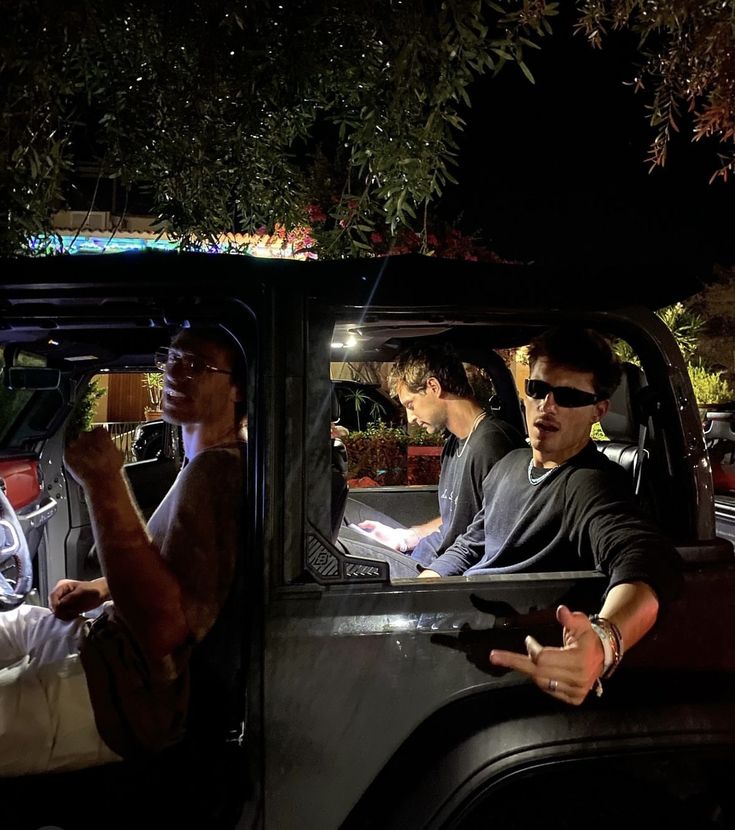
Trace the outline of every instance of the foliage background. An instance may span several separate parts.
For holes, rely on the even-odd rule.
[[[5,14],[0,39],[0,149],[0,193],[5,209],[0,227],[0,252],[24,252],[30,235],[51,232],[50,213],[80,198],[79,175],[97,171],[96,186],[84,196],[91,210],[110,181],[115,184],[114,213],[121,216],[141,204],[187,246],[206,245],[224,231],[287,230],[306,223],[314,225],[323,257],[408,247],[425,251],[457,248],[442,227],[436,209],[455,178],[459,137],[471,116],[491,141],[518,118],[477,84],[481,76],[495,76],[509,65],[527,87],[552,34],[577,28],[578,39],[615,54],[622,43],[622,75],[647,106],[652,133],[649,162],[663,166],[677,131],[715,147],[711,176],[726,177],[732,169],[735,128],[735,0],[626,0],[580,0],[579,4],[523,0],[348,0],[186,0],[178,4],[132,0],[16,0]],[[538,135],[537,154],[545,167],[556,163],[546,135]],[[504,162],[491,151],[481,166],[502,169]],[[611,160],[591,156],[600,177]]]
[[[0,250],[12,253],[23,251],[28,235],[50,230],[49,215],[67,199],[70,176],[83,160],[95,162],[101,179],[118,179],[123,193],[143,188],[153,214],[187,245],[205,244],[225,230],[249,231],[302,224],[322,211],[332,252],[370,250],[370,236],[378,227],[389,236],[414,223],[426,242],[428,208],[453,178],[450,172],[470,83],[477,75],[514,63],[530,78],[524,55],[548,33],[557,4],[528,0],[494,3],[477,0],[444,0],[427,4],[421,0],[294,0],[284,4],[263,0],[188,0],[179,4],[133,0],[58,1],[18,0],[0,38],[0,81],[6,93],[0,119],[4,157],[0,190],[7,212],[0,228]]]
[[[697,353],[698,345],[707,328],[707,321],[701,316],[682,303],[677,303],[657,311],[657,314],[672,332],[686,362],[695,397],[700,407],[727,402],[735,398],[735,391],[726,377],[722,373],[705,364]],[[615,347],[620,360],[638,363],[637,358],[626,342],[620,340]]]

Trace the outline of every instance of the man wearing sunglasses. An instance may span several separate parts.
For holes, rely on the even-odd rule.
[[[65,467],[83,487],[105,576],[92,581],[61,580],[50,594],[50,609],[23,605],[0,618],[0,776],[90,766],[168,746],[193,730],[218,728],[224,691],[211,667],[222,643],[216,623],[233,602],[236,566],[240,546],[243,488],[240,426],[244,392],[239,349],[220,329],[182,330],[159,360],[164,372],[163,417],[181,428],[187,462],[146,527],[129,489],[120,452],[102,427],[81,435],[66,447]],[[105,605],[92,625],[80,614]]]
[[[497,463],[483,482],[483,507],[466,532],[420,576],[424,578],[457,575],[547,572],[597,568],[610,578],[600,614],[591,618],[560,605],[556,615],[564,630],[562,648],[543,647],[531,637],[526,638],[527,655],[493,650],[490,662],[525,673],[546,693],[571,704],[580,704],[593,687],[601,694],[600,680],[610,676],[621,660],[624,648],[630,648],[653,626],[660,604],[676,594],[680,578],[680,560],[674,546],[639,513],[625,472],[599,452],[590,438],[591,427],[606,413],[611,395],[620,380],[620,367],[606,340],[590,330],[559,328],[545,333],[532,342],[529,349],[530,376],[526,384],[525,411],[530,449],[513,451]]]

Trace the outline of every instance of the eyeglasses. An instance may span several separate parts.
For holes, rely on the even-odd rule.
[[[183,352],[170,348],[162,348],[157,351],[154,357],[154,362],[157,368],[163,371],[167,369],[171,369],[176,365],[180,366],[181,370],[189,377],[193,377],[201,374],[206,371],[215,373],[232,374],[231,370],[223,369],[209,364],[202,358],[189,352]]]
[[[591,405],[602,399],[600,395],[568,386],[552,386],[543,380],[533,379],[525,379],[525,393],[533,399],[543,400],[552,392],[557,405],[564,408],[577,408]]]

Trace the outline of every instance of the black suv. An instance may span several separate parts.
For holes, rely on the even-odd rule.
[[[164,450],[164,435],[165,425],[162,419],[155,419],[142,422],[135,428],[131,450],[133,456],[136,461],[140,461],[155,458]]]
[[[647,269],[612,274],[601,268],[551,271],[529,266],[439,261],[425,257],[302,263],[197,254],[146,254],[5,261],[0,289],[0,327],[7,366],[31,365],[53,371],[51,376],[16,374],[14,390],[25,399],[5,412],[0,454],[8,472],[16,461],[32,472],[27,532],[36,534],[33,581],[42,598],[60,577],[88,578],[98,573],[83,494],[62,468],[64,432],[75,398],[83,393],[85,380],[101,371],[141,371],[176,328],[189,322],[223,326],[240,341],[248,366],[247,538],[243,539],[244,590],[241,623],[231,634],[247,655],[247,692],[240,702],[246,740],[234,751],[246,754],[250,772],[207,794],[215,816],[226,801],[235,824],[278,830],[335,830],[339,828],[480,828],[492,823],[557,830],[579,824],[698,827],[735,827],[731,769],[735,760],[735,659],[730,628],[735,592],[735,561],[731,544],[716,537],[712,478],[702,427],[684,362],[668,329],[649,309],[699,289]],[[351,343],[345,362],[386,365],[408,343],[450,342],[464,360],[483,369],[492,381],[496,411],[523,430],[518,383],[505,358],[550,324],[581,324],[628,343],[640,359],[613,405],[600,448],[639,476],[644,504],[676,543],[686,566],[684,592],[605,686],[605,695],[574,709],[552,701],[518,675],[490,668],[487,654],[494,646],[521,648],[528,632],[544,643],[560,642],[554,610],[562,601],[579,610],[597,611],[607,581],[592,570],[390,581],[386,565],[352,555],[333,538],[330,424],[334,343]],[[102,822],[137,827],[142,803],[201,796],[199,783],[168,755],[160,764],[128,762],[91,771],[7,782],[5,809],[22,804],[22,818],[70,829],[77,797]],[[437,515],[436,487],[393,487],[350,492],[410,524]],[[153,507],[176,473],[176,461],[164,456],[128,465],[129,480],[141,503]],[[175,769],[183,778],[171,789],[158,786],[160,769]],[[580,290],[579,285],[606,285],[605,292]]]

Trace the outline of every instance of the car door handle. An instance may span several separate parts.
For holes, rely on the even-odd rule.
[[[46,522],[56,513],[58,505],[56,499],[50,497],[37,508],[31,512],[23,515],[18,515],[20,522],[32,529],[40,526]]]

